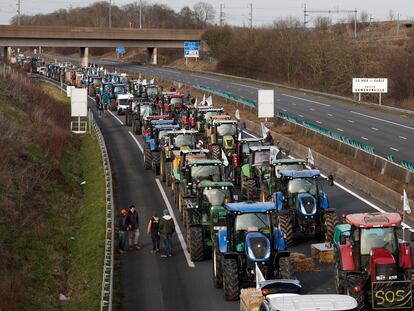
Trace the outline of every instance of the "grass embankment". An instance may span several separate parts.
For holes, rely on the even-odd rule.
[[[103,255],[105,217],[104,180],[99,148],[93,135],[75,136],[68,131],[70,118],[68,106],[49,94],[51,90],[44,91],[40,86],[20,77],[0,77],[0,131],[0,152],[2,160],[0,166],[0,310],[89,310],[98,308],[99,304]],[[61,303],[58,299],[60,292],[69,297],[68,301]],[[86,185],[80,185],[85,179]]]

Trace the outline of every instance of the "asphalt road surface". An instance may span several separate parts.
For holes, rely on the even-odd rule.
[[[169,208],[177,215],[170,192],[151,172],[143,170],[142,138],[130,133],[131,129],[123,124],[124,117],[111,114],[109,118],[97,118],[94,102],[90,98],[90,105],[105,138],[111,161],[114,178],[117,209],[126,208],[133,202],[137,208],[140,215],[141,249],[127,253],[121,254],[120,282],[121,302],[121,310],[175,310],[179,311],[194,310],[239,310],[239,302],[225,302],[222,290],[214,288],[211,275],[211,260],[193,263],[188,260],[185,243],[180,243],[178,237],[174,236],[174,256],[169,258],[162,258],[149,252],[152,248],[150,238],[146,233],[146,226],[149,219],[154,212],[161,214],[163,209]],[[368,199],[347,185],[337,184],[332,187],[328,186],[324,189],[328,195],[331,206],[336,208],[339,216],[343,213],[366,212],[373,212],[379,209],[390,210],[377,202]],[[317,265],[317,271],[308,273],[302,273],[297,276],[304,287],[305,293],[335,293],[332,271],[333,267],[328,265]],[[296,240],[297,246],[290,250],[302,252],[310,256],[310,244],[320,241],[297,236]],[[407,225],[414,226],[410,221]]]

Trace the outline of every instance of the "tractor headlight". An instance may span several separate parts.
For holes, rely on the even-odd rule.
[[[377,275],[376,278],[377,281],[382,281],[386,279],[385,275]]]

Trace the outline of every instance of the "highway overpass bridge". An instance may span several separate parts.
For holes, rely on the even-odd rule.
[[[10,56],[10,47],[29,47],[33,46],[52,47],[79,47],[82,66],[88,64],[88,47],[136,47],[147,48],[147,61],[153,64],[157,64],[157,48],[182,48],[185,41],[200,41],[204,30],[190,29],[144,29],[122,28],[104,28],[82,27],[29,26],[0,25],[0,46],[4,46],[4,56],[7,60]]]

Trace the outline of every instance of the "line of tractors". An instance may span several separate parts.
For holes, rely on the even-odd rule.
[[[398,238],[402,223],[400,213],[369,213],[343,215],[343,223],[339,223],[336,210],[330,204],[323,187],[334,185],[333,177],[324,178],[319,170],[309,167],[306,160],[288,157],[288,153],[277,146],[269,145],[264,138],[247,137],[242,121],[227,114],[223,108],[213,107],[207,100],[200,103],[172,88],[167,92],[151,81],[129,79],[127,74],[109,73],[101,68],[75,68],[70,65],[59,66],[47,65],[46,75],[56,79],[62,79],[69,85],[88,88],[89,95],[95,97],[97,104],[110,99],[112,109],[120,114],[125,114],[125,125],[131,127],[134,135],[141,135],[144,142],[143,168],[154,172],[171,190],[177,212],[183,224],[187,250],[192,261],[210,260],[214,286],[223,289],[226,300],[235,300],[239,298],[241,288],[255,286],[258,268],[265,279],[266,295],[274,294],[276,290],[269,290],[269,282],[280,280],[296,280],[295,273],[288,248],[294,245],[297,236],[318,237],[333,248],[335,259],[335,281],[337,293],[356,298],[358,310],[379,309],[412,309],[412,257],[410,244]],[[273,310],[267,299],[260,310]]]

